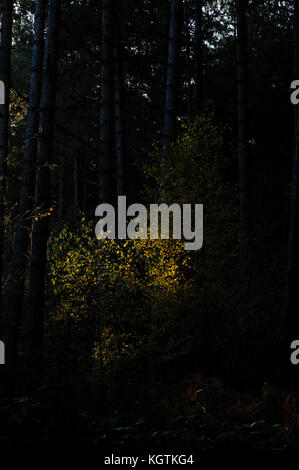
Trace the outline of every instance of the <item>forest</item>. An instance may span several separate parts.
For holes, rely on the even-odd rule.
[[[185,452],[187,456],[206,451],[299,450],[299,101],[299,0],[0,0],[0,447],[21,449],[78,447],[96,450],[106,456]],[[167,227],[157,212],[153,229],[152,208],[169,208]],[[101,218],[110,211],[111,231]]]

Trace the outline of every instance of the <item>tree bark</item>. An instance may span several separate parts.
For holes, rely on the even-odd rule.
[[[7,324],[6,329],[6,346],[8,358],[13,360],[17,354],[19,334],[19,326],[22,315],[24,288],[28,255],[30,229],[32,224],[32,217],[34,194],[35,168],[37,149],[41,87],[45,20],[45,0],[36,0],[35,9],[34,38],[33,46],[28,110],[26,134],[26,149],[23,160],[22,180],[20,192],[19,205],[19,213],[16,231],[10,281]]]
[[[295,109],[295,139],[292,174],[292,189],[290,205],[290,218],[288,248],[287,296],[285,324],[285,333],[283,341],[282,350],[281,381],[281,385],[292,389],[295,385],[294,381],[295,379],[295,367],[291,364],[290,359],[291,351],[290,346],[292,341],[298,339],[299,331],[299,317],[298,313],[299,309],[298,284],[299,266],[299,166],[299,106],[297,105]],[[295,38],[294,71],[296,77],[298,77],[299,71],[299,0],[294,0],[294,33]]]
[[[52,157],[56,92],[58,49],[59,29],[61,5],[61,0],[49,0],[47,33],[43,67],[43,74],[41,98],[40,123],[40,128],[37,158],[35,198],[34,204],[35,214],[32,233],[32,247],[30,267],[28,303],[28,325],[26,346],[25,351],[27,358],[35,367],[41,363],[42,355],[42,349],[45,285],[47,253],[47,245],[49,229],[49,219],[51,199],[50,194],[50,177]]]
[[[64,214],[64,191],[65,169],[65,138],[63,134],[61,136],[60,148],[59,161],[59,169],[58,190],[58,218],[62,218]]]
[[[79,191],[78,172],[78,157],[75,155],[73,159],[73,197],[74,215],[74,219],[75,221],[78,214],[79,204]]]
[[[113,183],[112,178],[113,160],[113,88],[113,13],[112,0],[103,0],[102,9],[102,50],[101,73],[101,98],[100,121],[100,140],[99,163],[99,202],[112,202],[113,196]]]
[[[247,64],[247,40],[248,36],[246,14],[248,4],[248,0],[237,0],[237,76],[238,98],[238,151],[239,173],[240,220],[240,261],[242,277],[246,276],[248,266],[249,256],[250,205],[249,196],[249,159],[248,136],[248,87]]]
[[[118,11],[113,14],[115,19],[114,26],[114,33],[113,56],[114,78],[114,136],[115,142],[116,164],[117,171],[116,188],[117,196],[125,194],[125,182],[124,141],[123,105],[123,82],[120,58],[120,44]]]
[[[203,32],[202,28],[203,16],[203,0],[196,0],[196,14],[195,37],[195,100],[196,114],[198,115],[202,110],[203,86]]]
[[[4,104],[0,104],[0,329],[1,327],[2,293],[3,261],[4,237],[5,196],[6,192],[7,163],[8,145],[9,115],[10,76],[11,70],[11,51],[12,29],[12,24],[13,0],[2,0],[0,4],[0,19],[1,23],[0,40],[0,80],[4,87]]]
[[[181,0],[172,0],[171,4],[170,23],[169,36],[168,57],[166,77],[166,93],[164,115],[164,122],[162,136],[162,145],[163,149],[166,149],[171,139],[175,136],[176,132],[177,104],[178,82],[178,64],[179,42],[179,37],[181,13]]]

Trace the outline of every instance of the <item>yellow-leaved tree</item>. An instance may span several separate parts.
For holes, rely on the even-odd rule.
[[[226,279],[219,283],[219,274],[223,266],[230,262],[236,254],[234,243],[236,226],[235,200],[226,176],[229,172],[228,158],[222,154],[224,129],[214,124],[211,114],[199,118],[189,126],[182,124],[181,136],[164,152],[155,144],[143,163],[142,170],[146,179],[145,205],[160,202],[185,204],[203,203],[204,207],[204,232],[205,248],[197,252],[186,251],[182,240],[96,240],[94,232],[95,220],[88,220],[83,214],[74,227],[67,223],[53,234],[50,244],[50,270],[52,297],[47,331],[53,354],[53,345],[59,340],[69,345],[68,356],[72,365],[88,361],[106,373],[113,373],[126,366],[130,368],[132,361],[139,364],[139,371],[160,368],[190,353],[211,334],[211,310],[213,306],[215,289],[226,291]],[[67,353],[64,348],[63,362]]]

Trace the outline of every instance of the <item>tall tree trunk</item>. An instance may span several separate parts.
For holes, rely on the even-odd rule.
[[[186,114],[188,122],[189,124],[193,109],[193,97],[191,91],[191,83],[192,73],[190,55],[191,50],[190,43],[190,29],[189,25],[190,15],[190,9],[188,3],[184,2],[184,27],[185,35],[184,39],[185,49],[186,71],[186,78],[187,86],[186,95],[187,99]]]
[[[0,328],[1,326],[2,292],[3,262],[4,236],[5,197],[6,189],[7,164],[8,144],[9,114],[10,75],[11,63],[11,51],[12,29],[12,22],[13,0],[2,0],[0,3],[0,19],[1,23],[0,38],[0,80],[4,87],[4,104],[0,104]]]
[[[59,28],[61,5],[61,0],[49,0],[47,35],[44,58],[42,88],[41,95],[40,128],[37,158],[35,197],[34,205],[35,211],[32,234],[32,247],[30,269],[28,304],[28,326],[26,348],[26,355],[33,365],[39,365],[41,359],[42,349],[45,277],[47,256],[47,246],[49,227],[49,219],[51,199],[50,194],[50,178],[54,131],[54,125],[56,90],[58,51]]]
[[[164,122],[162,136],[162,146],[165,150],[170,141],[176,134],[177,103],[178,83],[178,63],[179,43],[181,11],[181,0],[172,0],[171,3],[170,24],[169,33],[168,59],[166,77],[166,93],[164,115]]]
[[[79,204],[79,191],[78,172],[78,157],[76,154],[73,159],[73,195],[74,215],[74,219],[75,221],[78,214]]]
[[[202,110],[203,86],[203,32],[202,28],[203,16],[203,0],[196,0],[196,14],[195,37],[195,100],[196,114],[198,115]]]
[[[88,176],[87,159],[84,159],[82,166],[82,210],[85,211],[86,211],[87,207],[88,193]]]
[[[291,351],[290,346],[292,341],[298,339],[299,331],[299,317],[298,313],[299,307],[298,286],[299,264],[299,106],[297,105],[295,109],[295,139],[292,174],[292,188],[290,210],[290,223],[289,230],[288,253],[287,293],[286,319],[285,324],[285,334],[283,343],[281,377],[281,385],[285,387],[294,387],[294,367],[290,361],[290,357]],[[295,64],[294,71],[295,76],[298,77],[299,71],[299,0],[294,0],[294,19],[295,41],[295,49],[294,60]]]
[[[246,14],[248,4],[248,0],[237,0],[237,75],[238,97],[238,150],[239,172],[239,186],[240,208],[240,260],[242,277],[246,275],[249,258],[249,233],[250,225],[249,176],[249,159],[248,136],[248,87],[247,64],[247,40],[248,36]]]
[[[113,56],[114,78],[114,131],[117,175],[116,184],[116,191],[117,195],[123,195],[125,191],[124,156],[124,146],[123,99],[123,80],[121,67],[120,54],[119,20],[118,14],[117,10],[114,14],[115,21],[114,24],[114,33]]]
[[[58,218],[62,218],[64,213],[64,191],[65,169],[65,137],[63,133],[61,135],[60,149],[59,160],[59,169],[58,190]]]
[[[32,223],[32,215],[34,195],[35,169],[38,133],[42,70],[42,64],[44,41],[45,13],[45,0],[36,0],[35,9],[34,40],[32,54],[32,59],[28,110],[26,134],[26,150],[24,155],[23,164],[22,179],[19,202],[19,215],[17,224],[12,263],[12,268],[10,281],[8,311],[8,316],[6,330],[6,344],[8,360],[16,357],[18,347],[19,325],[22,314],[24,288],[28,255],[29,241],[29,234]]]
[[[113,69],[113,5],[112,0],[103,0],[102,9],[102,50],[101,73],[101,98],[100,121],[100,141],[99,164],[99,202],[112,202],[113,194],[113,183],[112,179],[113,159]]]

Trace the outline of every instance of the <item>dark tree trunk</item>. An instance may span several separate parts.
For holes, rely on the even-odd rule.
[[[113,83],[113,15],[112,0],[103,0],[102,11],[102,50],[101,73],[101,99],[100,122],[100,141],[99,164],[99,202],[112,202],[113,196],[113,183],[112,179],[113,161]]]
[[[195,100],[196,114],[198,115],[202,110],[203,86],[203,33],[202,29],[203,15],[202,7],[203,9],[203,0],[196,0],[196,14],[195,37]]]
[[[172,0],[171,5],[169,36],[168,57],[166,77],[166,93],[164,115],[164,122],[162,136],[162,147],[165,149],[170,141],[176,134],[177,103],[178,85],[178,66],[179,44],[181,9],[181,0]]]
[[[13,1],[11,0],[2,0],[0,4],[0,19],[1,23],[0,40],[0,80],[4,86],[4,104],[0,104],[0,329],[1,327],[2,291],[3,261],[4,237],[5,196],[6,190],[7,163],[8,145],[9,113],[10,76],[11,62],[12,19]]]
[[[51,204],[50,189],[50,178],[53,142],[57,72],[58,46],[61,0],[49,0],[48,21],[46,42],[44,58],[42,88],[41,95],[40,128],[37,159],[35,199],[34,203],[35,211],[32,234],[32,245],[28,301],[28,326],[26,346],[26,355],[32,365],[39,365],[42,355],[43,319],[44,306],[46,265],[47,257],[47,245],[49,229],[49,217]]]
[[[64,214],[64,191],[65,169],[65,138],[63,134],[61,136],[60,148],[59,161],[59,169],[58,190],[58,218],[62,218]]]
[[[75,221],[78,214],[79,204],[79,190],[78,171],[78,157],[74,155],[73,162],[73,195],[74,215],[74,219]]]
[[[194,107],[193,104],[194,100],[191,91],[192,89],[191,84],[191,80],[193,72],[191,65],[191,59],[190,55],[191,51],[190,42],[190,29],[189,25],[190,15],[190,9],[188,4],[184,2],[184,29],[185,35],[184,39],[185,49],[186,71],[186,79],[187,85],[186,96],[187,100],[186,115],[189,123]]]
[[[285,387],[295,387],[294,378],[294,372],[296,367],[291,364],[290,359],[291,351],[290,346],[292,341],[299,338],[299,305],[298,286],[299,264],[299,106],[297,105],[295,109],[295,139],[292,174],[292,188],[290,210],[290,223],[289,230],[288,253],[287,294],[286,320],[285,325],[285,332],[282,355],[281,381],[281,385]],[[295,48],[295,66],[294,68],[295,76],[298,77],[299,71],[299,0],[294,0],[294,10]]]
[[[246,275],[249,259],[250,204],[249,197],[249,159],[248,136],[248,87],[247,64],[247,39],[248,35],[247,28],[246,12],[248,4],[248,0],[237,0],[237,75],[238,97],[238,150],[239,172],[239,186],[240,208],[240,260],[242,277]]]
[[[35,11],[34,41],[33,45],[29,100],[26,135],[26,150],[23,161],[22,181],[20,193],[19,206],[19,214],[16,231],[9,292],[8,317],[6,331],[6,345],[8,357],[12,359],[17,356],[19,329],[19,325],[22,314],[24,287],[28,254],[29,234],[32,223],[32,214],[34,195],[35,169],[38,133],[41,86],[43,49],[44,43],[45,11],[45,0],[36,0]]]
[[[116,188],[117,196],[125,194],[124,153],[124,134],[123,111],[123,81],[120,57],[120,44],[118,11],[113,14],[115,18],[114,27],[113,61],[114,73],[114,136],[115,142],[116,164],[117,171]]]
[[[87,207],[88,193],[88,176],[87,161],[85,158],[82,164],[82,210],[85,211],[86,211]]]

